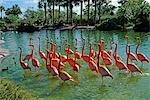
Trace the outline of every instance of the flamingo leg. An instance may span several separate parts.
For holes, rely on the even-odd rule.
[[[102,77],[102,86],[103,84],[103,75]]]

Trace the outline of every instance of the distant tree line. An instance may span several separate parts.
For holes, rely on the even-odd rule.
[[[15,28],[19,25],[23,23],[28,25],[43,26],[47,25],[48,26],[52,26],[59,23],[62,19],[64,23],[69,24],[75,23],[79,25],[93,25],[97,26],[97,28],[101,30],[114,29],[114,27],[118,26],[122,29],[124,30],[128,27],[134,27],[134,29],[138,29],[138,27],[149,27],[150,17],[149,18],[150,12],[150,4],[144,0],[122,0],[118,1],[118,7],[117,7],[113,5],[112,4],[111,0],[39,0],[38,5],[38,9],[36,10],[31,9],[33,8],[29,8],[24,12],[26,13],[22,13],[20,7],[16,4],[11,7],[6,9],[4,6],[0,6],[0,11],[1,15],[0,20],[0,27],[5,27],[3,26]],[[77,12],[73,11],[73,8],[77,6],[81,7],[80,8],[80,14],[77,14]],[[5,16],[2,15],[5,11]],[[85,8],[83,8],[83,5],[85,5]]]

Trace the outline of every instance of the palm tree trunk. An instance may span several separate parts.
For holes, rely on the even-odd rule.
[[[81,0],[81,7],[80,11],[81,9],[80,13],[81,11],[80,18],[80,24],[82,24],[82,15],[83,5],[83,1]]]
[[[55,1],[53,0],[53,25],[54,23],[54,17],[55,5]]]
[[[99,2],[99,21],[101,24],[101,2]]]
[[[88,25],[89,23],[89,14],[90,10],[89,12],[90,8],[90,0],[88,0]]]
[[[69,14],[68,16],[69,9],[68,2],[69,4],[68,0],[67,1],[67,22],[68,24]]]
[[[2,18],[2,10],[0,11],[1,13],[1,20]]]
[[[96,4],[96,0],[95,1],[95,9],[94,20],[95,25],[96,23],[96,9],[97,5]]]
[[[71,24],[72,26],[72,22],[73,18],[72,20],[73,10],[73,6],[71,0],[70,2],[70,18]]]
[[[47,20],[47,11],[46,6],[47,8],[46,3],[44,3],[44,9],[45,19],[44,24],[46,24]]]
[[[59,6],[59,10],[58,21],[60,21],[60,4]]]

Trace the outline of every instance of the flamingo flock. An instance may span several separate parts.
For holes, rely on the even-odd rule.
[[[49,74],[50,73],[53,77],[57,77],[60,79],[64,82],[68,80],[73,81],[71,82],[77,83],[77,81],[70,75],[64,70],[69,67],[65,64],[68,63],[74,73],[74,74],[78,74],[79,70],[82,68],[82,64],[77,61],[77,59],[80,59],[87,63],[88,69],[92,71],[90,72],[96,73],[96,75],[101,75],[103,79],[103,77],[109,77],[113,79],[113,75],[109,69],[107,68],[113,65],[115,65],[118,69],[119,70],[124,70],[130,73],[138,72],[142,74],[142,72],[135,63],[131,62],[134,60],[138,62],[138,61],[150,63],[149,59],[142,53],[138,51],[138,49],[140,45],[140,39],[141,38],[137,37],[138,43],[136,47],[135,54],[130,51],[130,46],[128,43],[128,36],[125,37],[127,42],[126,47],[126,58],[127,56],[126,64],[119,55],[118,52],[118,42],[114,43],[111,38],[110,39],[110,50],[106,51],[104,48],[104,43],[105,45],[104,39],[101,39],[97,46],[98,46],[98,51],[94,51],[93,46],[92,44],[89,45],[90,51],[89,49],[89,54],[85,54],[84,52],[85,46],[86,43],[85,38],[82,38],[83,43],[82,47],[82,51],[81,53],[77,51],[78,40],[79,39],[75,38],[75,45],[74,50],[71,50],[71,46],[67,41],[65,37],[61,37],[63,40],[64,38],[64,50],[63,48],[62,50],[62,46],[57,46],[61,49],[57,53],[56,48],[57,44],[51,40],[49,43],[48,39],[48,36],[46,39],[45,53],[41,50],[40,39],[40,37],[38,37],[39,42],[38,43],[38,55],[41,57],[39,58],[45,61],[45,66]],[[27,60],[29,62],[31,59],[32,65],[35,69],[38,68],[38,72],[40,72],[40,69],[41,65],[39,61],[39,59],[35,58],[34,53],[35,53],[34,48],[35,47],[33,43],[32,44],[32,39],[30,39],[29,45],[31,48],[31,53],[27,54],[23,60],[22,53],[23,51],[21,47],[19,47],[20,51],[20,65],[21,65],[23,69],[30,69],[28,70],[32,71],[32,69],[27,62],[24,62]],[[63,49],[66,55],[62,55],[61,53]],[[115,47],[114,52],[112,48],[112,47],[115,43]],[[49,50],[49,44],[51,45],[51,48]],[[130,62],[129,60],[130,58]]]

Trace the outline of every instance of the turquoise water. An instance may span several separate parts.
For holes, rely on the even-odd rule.
[[[75,44],[74,38],[78,39],[77,51],[81,52],[82,42],[81,37],[84,37],[86,40],[85,53],[88,54],[89,50],[89,43],[94,43],[94,50],[97,51],[98,47],[96,44],[100,41],[101,38],[104,38],[105,42],[105,49],[109,51],[109,42],[110,36],[114,42],[118,41],[118,51],[119,55],[123,58],[124,62],[126,62],[126,58],[125,51],[126,42],[125,35],[128,34],[129,38],[129,43],[131,46],[131,51],[135,54],[135,48],[137,44],[135,37],[140,35],[141,39],[141,44],[138,50],[142,52],[150,59],[150,33],[120,32],[104,32],[88,30],[81,30],[65,31],[61,32],[57,30],[58,31],[49,31],[43,30],[39,32],[29,33],[6,32],[0,36],[5,40],[5,44],[1,45],[0,48],[5,48],[10,50],[11,55],[4,60],[0,66],[0,67],[4,68],[5,67],[9,67],[9,70],[6,72],[0,72],[0,76],[14,81],[30,92],[36,94],[38,98],[55,100],[59,99],[66,100],[76,100],[74,99],[87,100],[150,100],[150,65],[146,63],[141,64],[140,62],[133,62],[144,71],[143,75],[139,74],[139,73],[132,75],[124,71],[120,71],[114,66],[110,66],[109,68],[114,78],[113,80],[109,78],[104,78],[102,84],[102,80],[101,76],[97,76],[90,71],[87,64],[81,60],[77,60],[82,66],[79,71],[78,76],[79,74],[79,79],[72,71],[70,66],[66,63],[65,65],[67,66],[65,70],[71,75],[78,81],[78,85],[74,85],[72,82],[68,81],[62,85],[62,81],[49,75],[45,68],[44,61],[40,60],[38,53],[38,36],[42,37],[41,38],[41,48],[45,53],[45,39],[47,35],[51,40],[52,38],[57,45],[57,52],[59,52],[59,45],[64,46],[64,41],[59,37],[64,36],[68,39],[67,40],[71,45],[72,51]],[[34,77],[36,70],[32,66],[30,61],[29,63],[32,68],[32,73],[23,70],[20,65],[19,60],[19,51],[18,46],[21,46],[23,49],[23,57],[31,51],[29,46],[29,38],[33,38],[33,42],[35,46],[35,57],[39,59],[42,65],[41,72],[42,75],[39,77]],[[23,74],[25,74],[26,78],[23,77]],[[65,54],[64,51],[60,53]],[[14,56],[15,60],[12,60]],[[16,62],[16,65],[13,63]],[[113,47],[114,49],[114,44]]]

